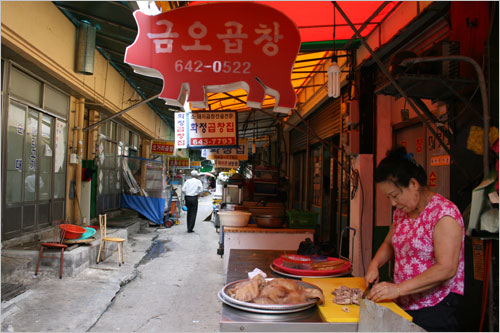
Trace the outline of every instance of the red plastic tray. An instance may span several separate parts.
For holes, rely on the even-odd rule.
[[[343,266],[337,269],[331,270],[312,270],[296,269],[283,266],[283,262],[282,258],[276,258],[273,262],[274,265],[279,268],[285,272],[292,274],[306,276],[316,276],[331,275],[351,270],[351,263],[346,260]],[[338,258],[328,257],[328,261],[332,261],[343,260]]]

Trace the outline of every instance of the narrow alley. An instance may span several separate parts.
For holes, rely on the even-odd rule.
[[[11,305],[2,307],[2,331],[18,332],[22,331],[97,332],[136,332],[140,331],[185,332],[218,332],[221,306],[216,294],[224,284],[223,261],[217,254],[218,236],[213,223],[205,220],[212,212],[212,196],[200,198],[198,214],[194,233],[187,233],[184,213],[179,224],[167,229],[146,226],[138,232],[129,236],[125,251],[125,264],[118,268],[114,254],[98,265],[93,265],[74,278],[58,279],[56,275],[45,274],[24,293],[11,300]]]

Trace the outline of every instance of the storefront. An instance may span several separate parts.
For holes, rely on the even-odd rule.
[[[110,121],[100,126],[100,132],[96,155],[98,156],[97,161],[98,168],[97,197],[97,214],[119,209],[122,190],[122,155],[129,156],[139,156],[138,153],[140,138],[136,133],[129,128],[114,121]]]
[[[76,65],[75,54],[83,50],[78,50],[79,22],[67,16],[53,2],[2,2],[2,111],[2,245],[6,246],[43,238],[45,234],[52,233],[52,222],[62,219],[75,224],[89,223],[99,213],[120,210],[120,195],[122,190],[121,155],[140,156],[150,150],[149,146],[142,150],[142,141],[155,138],[168,139],[173,137],[173,126],[149,104],[142,102],[136,87],[132,86],[119,68],[115,68],[103,50],[92,49],[86,64],[92,64],[93,71],[83,71]],[[129,111],[118,119],[105,121],[88,131],[91,126],[125,109]]]
[[[2,240],[10,239],[29,232],[35,232],[46,228],[53,221],[64,218],[65,214],[67,125],[70,97],[56,88],[10,61],[2,59],[2,92],[3,108],[2,131],[5,135],[1,146],[9,148],[3,150],[2,160],[4,161],[2,177],[3,181],[2,196]]]

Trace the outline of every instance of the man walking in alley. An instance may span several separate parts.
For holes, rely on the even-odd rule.
[[[193,232],[195,224],[198,207],[198,198],[199,194],[203,191],[203,186],[201,181],[197,178],[199,174],[195,169],[191,173],[192,178],[191,178],[185,182],[182,188],[182,192],[184,192],[185,196],[185,202],[187,209],[187,232],[189,233]]]

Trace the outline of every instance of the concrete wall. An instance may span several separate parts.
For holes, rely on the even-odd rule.
[[[389,96],[377,95],[377,103],[376,122],[377,126],[376,131],[376,147],[375,166],[384,158],[387,151],[391,149],[393,144],[392,131],[392,102],[393,98]],[[375,226],[390,226],[392,219],[392,211],[390,202],[376,186],[375,189]]]

